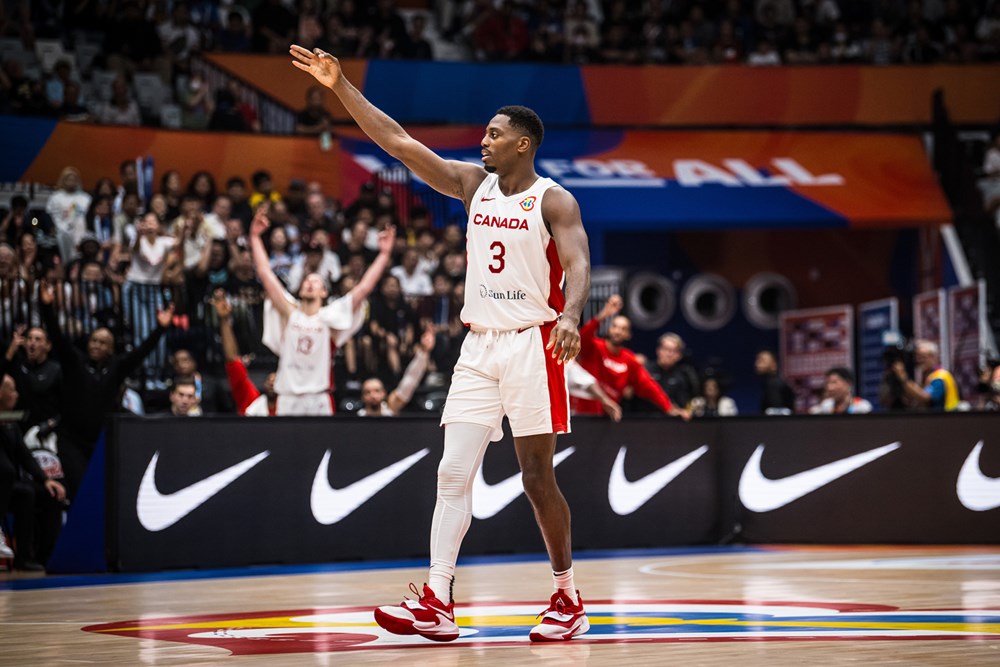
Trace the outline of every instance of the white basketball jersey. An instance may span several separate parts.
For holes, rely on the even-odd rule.
[[[562,289],[564,275],[554,242],[543,221],[541,209],[543,194],[557,183],[548,178],[539,178],[527,190],[507,197],[500,191],[498,175],[488,174],[471,201],[467,234],[467,251],[468,263],[465,287],[465,303],[461,313],[463,323],[484,328],[504,330],[517,329],[555,320],[562,311],[565,301]]]
[[[331,368],[332,352],[331,329],[322,319],[318,313],[309,317],[296,307],[290,316],[283,333],[275,384],[275,389],[278,394],[311,394],[329,391],[331,384]]]

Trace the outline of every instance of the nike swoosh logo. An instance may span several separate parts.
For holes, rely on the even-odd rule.
[[[163,495],[158,489],[154,480],[159,454],[157,450],[148,465],[140,484],[136,504],[138,518],[142,526],[151,532],[157,532],[172,526],[267,457],[271,452],[265,451],[173,493]]]
[[[899,448],[901,443],[897,442],[779,479],[769,479],[762,474],[760,464],[764,449],[764,444],[758,445],[743,470],[739,484],[739,496],[742,503],[749,510],[755,512],[768,512],[782,507]]]
[[[481,198],[481,200],[482,202],[493,201],[496,199],[494,198],[486,198],[485,197]]]
[[[311,510],[316,521],[323,525],[329,525],[339,522],[357,509],[429,453],[429,448],[425,448],[413,454],[341,489],[335,489],[330,486],[328,473],[331,451],[327,450],[317,470],[312,487],[310,500]]]
[[[487,519],[497,514],[523,493],[522,476],[520,472],[496,484],[488,484],[485,480],[481,465],[474,480],[472,510],[473,516],[477,519]],[[553,458],[553,466],[557,466],[575,451],[575,447],[569,447],[564,450],[555,454]]]
[[[956,486],[957,495],[963,506],[972,511],[985,511],[1000,507],[1000,477],[994,478],[987,476],[982,472],[980,464],[980,455],[984,445],[984,441],[980,440],[966,459],[960,471]]]
[[[708,446],[704,445],[697,449],[647,475],[636,481],[629,481],[624,475],[624,464],[626,453],[626,446],[621,447],[612,468],[608,489],[608,497],[612,510],[620,516],[631,514],[641,507],[699,458],[708,451]]]

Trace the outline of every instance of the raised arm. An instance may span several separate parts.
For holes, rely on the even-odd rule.
[[[437,155],[426,146],[412,138],[398,123],[368,101],[356,87],[344,76],[338,59],[319,49],[311,50],[293,44],[290,48],[294,66],[310,74],[321,84],[332,90],[361,129],[387,153],[399,160],[429,185],[442,194],[462,200],[467,207],[478,186],[486,176],[486,172],[479,166],[455,160],[446,160]]]
[[[578,203],[568,191],[558,187],[546,190],[542,202],[542,215],[555,242],[560,262],[565,274],[565,304],[562,315],[552,331],[546,348],[561,364],[574,358],[580,353],[580,334],[578,329],[584,305],[589,297],[590,283],[590,260],[588,239],[582,221]]]
[[[408,404],[423,378],[428,366],[430,353],[435,345],[435,332],[433,327],[427,327],[415,349],[413,358],[407,366],[398,385],[388,396],[386,402],[393,413],[398,413]]]
[[[251,224],[249,242],[252,256],[257,275],[273,307],[287,320],[295,308],[285,297],[285,291],[280,281],[272,270],[266,249],[263,242],[262,235],[268,228],[270,224],[266,214],[266,204],[258,206]]]
[[[356,310],[374,289],[391,260],[391,254],[394,246],[396,231],[394,226],[390,226],[378,233],[378,240],[379,254],[365,272],[361,279],[349,293],[352,298],[352,310]]]

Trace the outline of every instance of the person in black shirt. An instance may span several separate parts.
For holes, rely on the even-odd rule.
[[[49,478],[26,446],[20,425],[12,421],[0,422],[0,519],[5,518],[10,510],[14,513],[17,549],[14,555],[14,569],[39,571],[45,568],[37,560],[45,561],[51,553],[61,524],[61,503],[66,497],[65,489],[59,481]],[[13,378],[5,373],[0,381],[0,412],[10,412],[18,401],[18,392]],[[6,547],[2,530],[0,530],[0,548]]]
[[[113,334],[107,328],[98,328],[88,336],[86,354],[78,349],[61,331],[53,305],[54,290],[51,284],[41,283],[39,291],[41,317],[51,337],[51,348],[62,369],[60,376],[63,393],[69,399],[63,402],[61,416],[57,429],[60,456],[63,466],[70,498],[76,492],[108,414],[114,410],[124,381],[156,346],[173,319],[174,309],[172,303],[156,314],[157,327],[136,347],[128,353],[114,355],[115,343]]]
[[[697,373],[684,356],[684,342],[678,334],[668,332],[660,336],[655,354],[655,359],[647,361],[646,368],[654,380],[661,386],[673,405],[684,408],[690,404],[691,400],[700,394],[700,383]]]
[[[763,350],[757,353],[755,364],[755,371],[762,381],[761,414],[778,414],[794,412],[795,404],[795,398],[793,390],[778,374],[778,365],[774,353],[768,350]]]

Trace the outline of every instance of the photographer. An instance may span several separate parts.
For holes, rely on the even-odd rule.
[[[959,395],[957,385],[951,373],[940,366],[940,356],[937,344],[926,340],[917,340],[914,345],[914,353],[915,375],[923,378],[923,387],[908,376],[905,363],[900,358],[892,363],[890,370],[900,384],[902,397],[910,404],[923,409],[954,411],[959,404]]]

